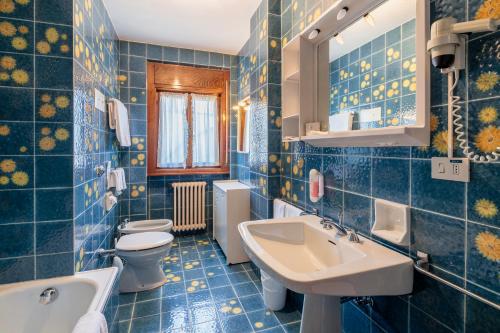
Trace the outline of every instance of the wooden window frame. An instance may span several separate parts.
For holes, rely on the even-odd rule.
[[[147,108],[148,148],[148,176],[212,174],[229,174],[228,157],[228,129],[228,116],[230,70],[216,69],[148,62],[147,69],[147,76],[148,104]],[[159,168],[157,164],[159,124],[159,95],[163,92],[188,93],[188,109],[187,113],[189,130],[188,155],[185,168]],[[192,167],[192,99],[191,94],[214,95],[218,96],[219,114],[219,166],[211,167]]]

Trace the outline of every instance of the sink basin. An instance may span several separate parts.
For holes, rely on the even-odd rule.
[[[238,225],[245,249],[251,260],[260,268],[290,289],[305,294],[302,328],[301,332],[340,332],[340,296],[400,295],[410,293],[413,286],[413,263],[411,259],[361,236],[360,243],[349,242],[348,237],[338,237],[334,229],[323,229],[317,216],[302,216],[245,222]]]

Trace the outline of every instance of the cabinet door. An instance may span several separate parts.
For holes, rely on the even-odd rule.
[[[227,250],[227,210],[227,202],[226,193],[218,187],[214,187],[214,199],[213,212],[214,234],[215,238],[218,242],[222,249],[226,254]]]

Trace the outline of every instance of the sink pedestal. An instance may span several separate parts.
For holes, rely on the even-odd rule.
[[[300,333],[341,333],[341,308],[340,297],[332,296],[309,294],[304,295],[304,303],[303,307],[301,328]]]

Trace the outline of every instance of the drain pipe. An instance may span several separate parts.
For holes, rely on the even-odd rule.
[[[373,307],[374,303],[373,297],[369,296],[363,296],[361,297],[342,297],[341,300],[341,304],[346,303],[352,301],[358,305],[361,306],[368,306]]]

